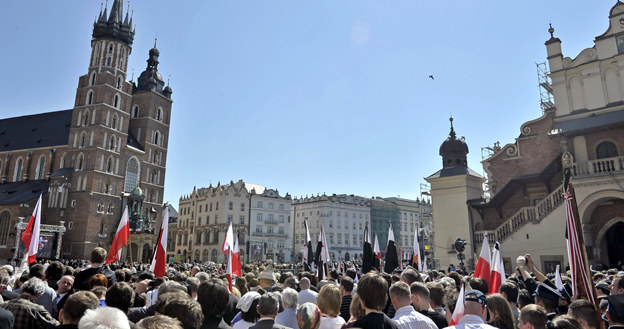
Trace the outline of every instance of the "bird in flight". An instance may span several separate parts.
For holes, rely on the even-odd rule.
[[[433,80],[434,80],[434,76],[433,75],[429,75],[429,78]]]

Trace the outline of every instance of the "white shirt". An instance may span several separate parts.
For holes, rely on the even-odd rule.
[[[333,318],[323,315],[321,319],[319,328],[317,329],[339,329],[345,324],[345,320],[341,317],[337,316]]]
[[[402,329],[438,329],[435,323],[428,317],[414,310],[414,309],[411,305],[407,305],[400,308],[395,312],[395,317],[391,319],[396,322],[398,326]]]
[[[446,327],[453,329],[496,329],[496,327],[486,324],[480,316],[471,314],[469,314],[461,317],[458,324],[454,326]]]
[[[298,295],[298,301],[299,305],[303,304],[307,302],[310,302],[316,305],[317,303],[317,295],[319,294],[309,289],[304,289],[306,290],[301,290]]]

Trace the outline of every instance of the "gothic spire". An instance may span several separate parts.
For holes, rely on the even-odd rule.
[[[122,5],[122,0],[114,0],[111,10],[110,16],[108,20],[110,24],[111,23],[117,23],[121,25],[122,21],[122,9],[123,3]]]

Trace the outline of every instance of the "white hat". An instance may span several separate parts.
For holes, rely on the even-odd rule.
[[[273,269],[272,265],[269,265],[259,274],[258,279],[265,279],[269,280],[276,281],[276,278],[274,272],[273,274]]]
[[[237,308],[244,312],[248,312],[254,300],[258,299],[262,296],[258,293],[259,292],[251,291],[243,295],[238,302],[236,306],[236,308]]]

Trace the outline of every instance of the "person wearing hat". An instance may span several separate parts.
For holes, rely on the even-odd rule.
[[[258,278],[259,284],[261,288],[268,292],[271,292],[276,281],[276,279],[275,274],[274,274],[272,265],[268,265],[259,275]]]
[[[560,293],[548,280],[544,282],[539,284],[534,294],[534,298],[535,304],[542,306],[546,310],[548,319],[551,322],[557,314],[557,308],[559,304],[559,300],[563,297]]]
[[[492,329],[496,328],[486,323],[485,323],[488,313],[486,296],[480,290],[468,290],[464,295],[464,314],[460,319],[458,323],[454,326],[446,327],[453,329],[463,329],[467,328],[474,329],[480,328],[481,329]]]
[[[258,315],[257,310],[258,301],[261,295],[259,293],[251,291],[242,296],[235,307],[241,311],[242,315],[241,319],[233,324],[232,327],[234,329],[246,329],[254,325],[258,319]]]
[[[607,297],[608,301],[608,307],[605,316],[609,324],[609,329],[620,329],[624,328],[624,294],[617,294],[615,295],[611,295]]]
[[[611,292],[610,289],[609,284],[605,281],[601,281],[596,284],[596,286],[597,298],[609,296]]]

